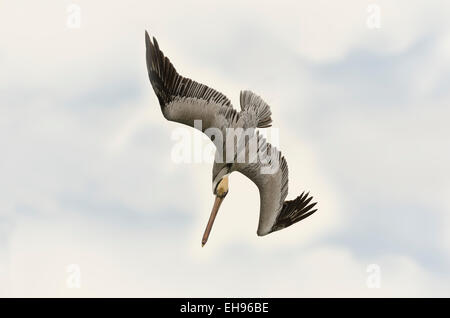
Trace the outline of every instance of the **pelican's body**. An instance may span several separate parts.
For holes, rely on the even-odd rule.
[[[160,104],[163,115],[166,119],[197,128],[208,135],[216,146],[217,150],[212,173],[212,188],[216,198],[206,230],[202,240],[202,246],[206,243],[216,215],[222,201],[228,193],[228,176],[235,171],[241,172],[257,185],[260,195],[260,213],[257,234],[262,236],[289,226],[312,214],[317,211],[312,209],[316,203],[311,203],[312,197],[304,193],[292,201],[285,201],[288,191],[288,167],[285,159],[278,150],[273,147],[257,132],[256,128],[270,127],[272,122],[270,108],[260,97],[249,91],[242,91],[240,95],[240,113],[233,108],[230,101],[226,96],[215,90],[204,85],[179,75],[169,60],[160,49],[155,38],[151,41],[146,31],[147,67],[150,81]],[[233,136],[229,137],[228,132],[233,129],[237,131],[242,128],[248,135],[237,136],[236,144]],[[227,141],[233,138],[230,149]],[[201,128],[195,122],[201,120]],[[254,144],[256,149],[251,148]]]

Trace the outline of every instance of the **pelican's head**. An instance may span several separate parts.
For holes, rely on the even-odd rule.
[[[214,187],[214,195],[215,193],[216,197],[223,198],[228,194],[228,175],[226,175],[222,178],[221,178],[219,182],[218,181]]]
[[[212,186],[213,194],[216,196],[209,220],[202,239],[202,247],[206,244],[216,216],[222,202],[225,197],[228,193],[228,176],[231,172],[231,168],[232,164],[218,164],[214,163],[213,170],[213,179]]]
[[[217,196],[224,197],[225,197],[228,192],[228,176],[231,172],[231,168],[232,164],[226,164],[220,165],[214,164],[213,169],[213,175],[212,186],[213,194]]]

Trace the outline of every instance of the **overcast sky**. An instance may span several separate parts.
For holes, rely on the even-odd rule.
[[[95,296],[258,297],[359,296],[450,296],[450,124],[450,6],[447,1],[246,1],[227,1],[217,5],[209,1],[45,1],[1,1],[0,5],[0,296],[55,296],[66,297]],[[256,186],[238,172],[230,176],[230,191],[221,208],[208,244],[201,249],[201,237],[213,203],[210,163],[177,163],[172,160],[173,134],[179,125],[165,120],[149,82],[145,64],[144,29],[154,36],[180,73],[222,91],[239,108],[239,90],[250,89],[263,97],[271,107],[274,127],[279,129],[280,147],[289,164],[289,200],[307,189],[318,202],[318,213],[291,227],[262,238],[255,236],[260,203]]]

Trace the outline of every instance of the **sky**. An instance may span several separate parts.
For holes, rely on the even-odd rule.
[[[0,1],[0,297],[417,297],[450,297],[450,149],[449,144],[450,86],[450,5],[445,1],[247,1],[230,1],[213,4],[207,1],[36,1]],[[255,185],[237,172],[230,176],[230,191],[220,210],[207,246],[201,248],[201,239],[214,199],[211,189],[211,162],[183,163],[173,161],[174,135],[180,124],[165,121],[149,82],[145,62],[144,30],[157,38],[162,49],[181,74],[221,91],[239,108],[239,90],[251,89],[271,105],[273,125],[279,132],[279,145],[289,164],[289,200],[308,190],[318,203],[318,212],[294,226],[261,238],[256,235],[260,197]],[[204,148],[209,142],[192,128],[192,138],[201,138]]]

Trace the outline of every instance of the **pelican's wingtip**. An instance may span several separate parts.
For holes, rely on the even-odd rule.
[[[147,30],[145,30],[145,40],[147,48],[151,45],[151,42],[149,34]]]

